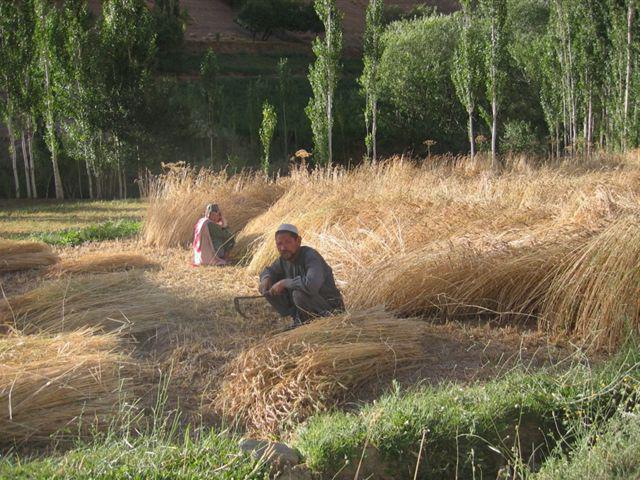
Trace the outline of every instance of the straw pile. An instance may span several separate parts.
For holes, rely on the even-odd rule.
[[[550,286],[542,318],[546,327],[557,333],[576,334],[580,337],[592,341],[595,347],[614,347],[624,341],[626,335],[640,332],[640,216],[626,216],[615,222],[571,253],[557,268],[553,282]]]
[[[0,239],[0,273],[3,272],[17,271],[48,266],[54,264],[58,261],[58,257],[47,244],[39,242],[25,242],[6,240]]]
[[[250,429],[263,434],[283,429],[287,424],[298,422],[315,412],[327,409],[348,397],[350,392],[374,380],[413,366],[424,360],[424,351],[420,343],[424,340],[425,325],[421,322],[407,319],[396,319],[378,309],[364,312],[319,319],[302,327],[277,335],[242,353],[229,367],[229,372],[214,403],[215,407],[229,417],[241,419]]]
[[[106,273],[147,267],[157,265],[143,255],[131,253],[90,253],[75,259],[65,259],[50,268],[49,273],[50,276],[57,276],[67,274],[98,273]]]
[[[149,181],[148,189],[149,204],[145,218],[142,236],[145,245],[161,247],[186,246],[190,244],[193,238],[193,228],[197,221],[204,213],[205,206],[209,203],[219,204],[231,230],[238,231],[251,219],[267,210],[283,192],[282,181],[271,181],[258,174],[242,174],[230,177],[224,172],[215,173],[204,169],[197,171],[191,168],[175,168]]]
[[[95,327],[104,331],[123,330],[134,333],[152,330],[171,321],[176,311],[175,302],[170,295],[145,281],[142,273],[132,272],[123,272],[85,278],[63,279],[50,282],[24,294],[8,298],[0,303],[0,323],[12,324],[24,333],[53,332],[71,331],[86,327]]]
[[[140,384],[140,368],[134,364],[125,355],[114,352],[120,341],[115,335],[96,335],[90,329],[52,336],[24,336],[16,333],[0,338],[0,445],[5,446],[11,443],[48,441],[57,431],[62,438],[74,439],[95,429],[104,429],[114,420],[118,408],[124,400],[131,401],[139,392],[136,386]]]
[[[584,236],[576,235],[563,237],[541,243],[534,240],[505,242],[488,242],[482,249],[463,242],[449,245],[448,249],[441,246],[429,245],[399,257],[384,260],[368,270],[358,272],[359,281],[350,283],[348,294],[352,303],[367,307],[383,303],[387,309],[407,315],[420,314],[443,315],[447,318],[474,315],[485,315],[524,321],[536,319],[553,278],[550,271],[574,249],[584,241]]]

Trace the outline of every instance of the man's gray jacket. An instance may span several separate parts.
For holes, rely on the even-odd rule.
[[[319,295],[329,303],[333,309],[344,309],[342,296],[335,283],[332,269],[318,252],[311,247],[301,246],[293,262],[279,258],[271,265],[263,270],[260,276],[261,281],[268,276],[273,283],[285,279],[285,286],[289,291],[298,290],[312,296]]]

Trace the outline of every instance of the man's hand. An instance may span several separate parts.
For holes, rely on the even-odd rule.
[[[269,289],[269,294],[274,295],[283,295],[286,289],[284,280],[281,280],[277,282]]]
[[[272,282],[270,277],[265,277],[260,283],[259,288],[259,292],[263,295],[269,294],[268,293],[272,286]]]

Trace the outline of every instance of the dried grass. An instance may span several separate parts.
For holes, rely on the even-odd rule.
[[[53,276],[57,276],[67,274],[97,273],[104,273],[149,267],[158,265],[143,255],[132,253],[106,253],[92,252],[75,259],[65,259],[49,269],[48,275]]]
[[[141,368],[133,363],[127,356],[116,352],[120,341],[114,334],[98,335],[90,329],[51,336],[27,336],[15,333],[0,338],[0,428],[0,446],[16,443],[48,441],[56,433],[63,439],[73,439],[93,431],[104,429],[113,421],[121,402],[134,400],[140,392]]]
[[[0,323],[11,324],[24,333],[36,333],[43,332],[54,333],[74,330],[86,327],[95,327],[105,331],[122,330],[133,333],[143,332],[155,329],[174,320],[177,309],[174,299],[171,295],[146,281],[143,275],[137,272],[123,272],[83,278],[62,279],[49,282],[29,292],[3,300],[0,306]]]
[[[40,242],[26,242],[6,240],[0,239],[0,272],[7,272],[25,270],[35,268],[45,267],[56,263],[59,258],[48,245]]]
[[[228,374],[214,403],[215,407],[229,417],[241,419],[251,429],[264,435],[284,428],[289,424],[301,421],[316,412],[330,408],[349,396],[350,392],[372,381],[416,365],[424,360],[425,353],[421,344],[424,340],[425,324],[416,320],[394,318],[379,309],[320,319],[301,327],[275,336],[243,352],[230,366]]]
[[[465,159],[438,159],[428,166],[417,166],[400,158],[374,165],[364,165],[351,171],[337,169],[295,173],[285,195],[267,212],[251,221],[240,234],[238,242],[249,244],[248,271],[255,274],[276,258],[273,235],[277,225],[285,221],[299,226],[306,244],[318,249],[333,269],[348,306],[354,310],[382,304],[392,311],[403,314],[436,313],[447,316],[488,314],[494,317],[537,320],[542,311],[554,278],[559,275],[558,265],[566,265],[565,258],[617,219],[640,214],[640,168],[634,157],[603,158],[591,166],[573,164],[533,167],[521,159],[499,174],[492,173],[480,162],[470,162]]]
[[[223,172],[214,172],[204,169],[197,171],[191,168],[174,168],[164,174],[150,180],[147,187],[149,204],[145,218],[142,236],[145,245],[159,247],[186,246],[190,244],[193,238],[193,228],[198,219],[203,215],[206,204],[211,203],[219,204],[231,230],[236,232],[242,229],[249,220],[264,212],[277,200],[284,190],[283,181],[272,181],[259,174],[242,174],[230,176]]]
[[[616,221],[597,235],[577,248],[561,263],[556,267],[554,280],[549,287],[542,317],[544,326],[552,331],[569,335],[576,334],[580,337],[593,343],[595,347],[613,348],[625,340],[626,335],[640,332],[640,216],[626,216]]]

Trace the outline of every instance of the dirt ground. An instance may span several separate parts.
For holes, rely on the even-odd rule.
[[[197,268],[191,267],[189,250],[183,249],[158,250],[145,247],[135,241],[116,241],[57,249],[62,258],[76,258],[91,252],[129,252],[142,253],[160,265],[145,272],[145,281],[171,292],[180,308],[180,317],[176,323],[136,337],[136,355],[142,362],[149,362],[165,372],[171,372],[170,404],[180,409],[184,419],[216,423],[215,415],[203,407],[222,380],[226,365],[243,350],[287,327],[289,322],[279,318],[265,303],[253,305],[253,321],[242,318],[234,309],[233,300],[235,296],[256,295],[257,279],[240,266]],[[416,368],[396,373],[357,391],[348,392],[343,406],[347,408],[375,398],[389,389],[394,380],[404,387],[420,384],[437,384],[445,382],[466,383],[502,375],[517,365],[533,369],[557,363],[568,356],[569,349],[566,345],[554,343],[536,330],[523,326],[501,326],[483,322],[469,323],[449,322],[445,324],[430,323],[423,341],[425,362]],[[29,290],[45,280],[42,272],[32,271],[3,275],[0,279],[5,296],[9,296]]]

